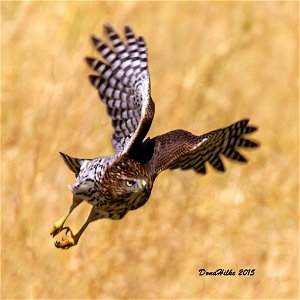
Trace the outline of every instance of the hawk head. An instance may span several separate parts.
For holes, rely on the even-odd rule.
[[[108,167],[102,179],[101,186],[101,191],[106,199],[110,201],[110,203],[116,203],[128,205],[128,208],[132,209],[132,207],[143,205],[149,197],[151,192],[152,186],[152,181],[149,177],[149,172],[147,172],[145,165],[140,164],[140,163],[125,156],[123,156],[114,161],[113,164]]]

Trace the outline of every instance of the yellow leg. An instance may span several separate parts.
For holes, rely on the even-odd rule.
[[[68,249],[73,246],[75,246],[78,242],[82,234],[85,230],[89,224],[91,222],[95,220],[104,216],[97,216],[96,211],[95,213],[95,208],[92,208],[91,212],[88,218],[84,224],[81,228],[76,235],[73,234],[70,228],[66,227],[64,227],[60,230],[66,230],[66,235],[60,238],[55,242],[55,246],[58,248],[64,249]]]
[[[64,224],[66,220],[72,212],[83,200],[79,199],[76,199],[74,195],[73,197],[73,202],[68,212],[67,212],[59,219],[55,222],[53,227],[50,233],[53,237],[57,235],[58,233],[62,231],[63,227]]]
[[[53,237],[57,235],[62,229],[65,222],[69,215],[70,215],[71,211],[69,211],[66,213],[59,219],[55,222],[53,227],[50,233]]]

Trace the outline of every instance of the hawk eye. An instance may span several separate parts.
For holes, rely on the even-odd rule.
[[[128,187],[130,187],[134,185],[135,183],[135,181],[133,180],[126,180],[125,182]]]

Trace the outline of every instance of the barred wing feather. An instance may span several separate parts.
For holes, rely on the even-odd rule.
[[[112,143],[116,153],[121,155],[129,152],[137,143],[141,143],[146,135],[151,125],[154,114],[154,103],[151,98],[150,91],[150,79],[148,70],[147,51],[145,42],[142,37],[136,37],[129,26],[125,26],[125,42],[123,42],[119,36],[109,24],[104,26],[104,32],[110,43],[110,47],[97,37],[93,35],[91,38],[95,48],[105,61],[101,61],[91,57],[86,58],[88,65],[99,74],[89,76],[90,81],[96,88],[102,101],[106,104],[108,113],[112,120],[112,124],[114,131],[112,138]]]
[[[173,169],[180,168],[184,170],[187,169],[193,169],[199,173],[205,174],[206,170],[205,163],[208,162],[212,166],[219,171],[223,172],[226,171],[221,158],[221,154],[230,159],[242,162],[247,162],[247,159],[243,155],[238,152],[238,147],[245,148],[253,148],[259,146],[259,144],[244,137],[244,135],[251,133],[258,129],[254,126],[247,125],[250,120],[246,119],[237,122],[227,127],[212,131],[200,136],[196,136],[188,132],[180,130],[169,133],[174,135],[171,138],[160,136],[156,142],[160,150],[164,149],[164,151],[158,151],[157,164],[156,168],[158,172],[168,168]],[[164,155],[160,153],[165,152]]]

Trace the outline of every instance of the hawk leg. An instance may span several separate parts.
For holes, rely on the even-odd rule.
[[[53,227],[50,233],[53,237],[55,236],[63,230],[64,228],[63,226],[65,222],[74,209],[83,201],[73,198],[73,202],[68,212],[67,212],[60,218],[55,222]]]
[[[99,215],[96,212],[95,208],[93,207],[90,214],[88,218],[77,234],[74,235],[70,228],[68,227],[64,227],[60,229],[60,231],[65,230],[66,230],[66,235],[65,235],[60,238],[55,242],[55,246],[58,248],[64,249],[68,249],[73,246],[75,246],[78,242],[82,234],[85,230],[89,224],[91,222],[95,220],[99,219]]]
[[[69,211],[65,214],[55,222],[53,227],[50,233],[53,237],[57,235],[58,233],[62,231],[63,227],[64,224],[66,220],[70,214],[70,211]]]

